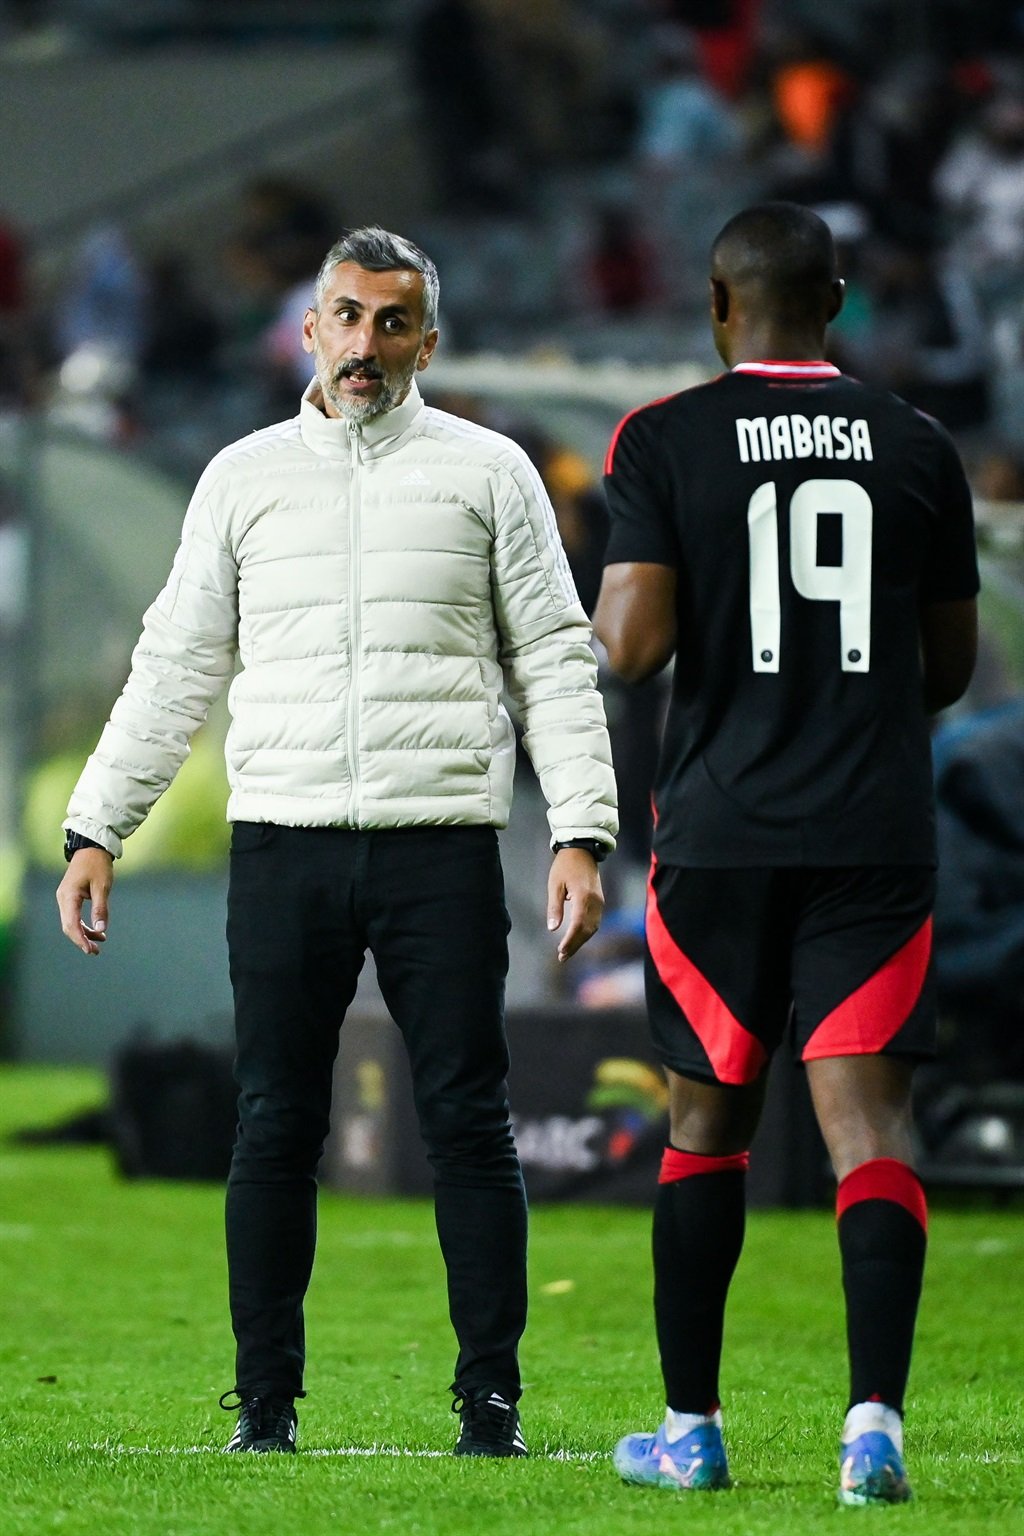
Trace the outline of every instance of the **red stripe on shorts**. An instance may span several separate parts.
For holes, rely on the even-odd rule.
[[[882,1158],[869,1161],[856,1167],[840,1183],[837,1190],[836,1213],[838,1220],[852,1206],[863,1201],[880,1199],[899,1204],[927,1231],[927,1207],[925,1194],[919,1178],[911,1167],[897,1159]]]
[[[835,1056],[876,1054],[882,1051],[906,1021],[918,1000],[927,974],[932,944],[932,920],[930,916],[908,941],[867,980],[822,1020],[812,1034],[802,1054],[805,1061]]]
[[[646,911],[646,935],[648,947],[659,977],[681,1009],[697,1035],[719,1082],[738,1085],[756,1081],[767,1058],[763,1045],[733,1014],[724,1001],[672,937],[658,908],[653,882],[653,861]]]

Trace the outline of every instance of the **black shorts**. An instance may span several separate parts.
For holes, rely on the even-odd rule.
[[[663,1063],[680,1074],[705,1081],[739,1085],[756,1081],[792,1021],[794,1051],[799,1059],[885,1053],[920,1059],[934,1054],[936,1030],[931,948],[935,871],[921,867],[695,869],[654,863],[648,894],[646,996],[655,1047]]]

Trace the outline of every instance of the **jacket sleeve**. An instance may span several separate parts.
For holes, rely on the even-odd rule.
[[[547,800],[552,842],[591,837],[613,848],[618,827],[616,789],[603,702],[597,688],[597,663],[590,644],[591,629],[576,591],[555,522],[554,511],[536,471],[525,457],[499,483],[492,562],[492,592],[505,685],[523,726],[525,746]]]
[[[192,499],[184,522],[181,542],[167,583],[145,615],[142,634],[133,652],[130,675],[96,747],[88,760],[71,797],[64,826],[93,839],[119,858],[124,838],[137,828],[172,780],[188,754],[190,740],[233,671],[238,641],[237,568],[232,552],[217,533],[205,476]]]

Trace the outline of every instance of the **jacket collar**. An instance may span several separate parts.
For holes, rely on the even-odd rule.
[[[344,419],[326,416],[322,407],[323,396],[318,380],[314,378],[302,397],[299,420],[302,440],[314,453],[329,457],[350,457],[352,437],[357,435],[361,439],[363,457],[378,457],[394,450],[413,433],[425,408],[415,380],[411,383],[409,391],[400,405],[361,426],[352,425]]]

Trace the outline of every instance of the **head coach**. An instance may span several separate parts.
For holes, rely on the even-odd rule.
[[[617,833],[614,780],[589,631],[536,469],[510,440],[423,404],[414,377],[429,364],[438,338],[436,267],[413,243],[373,226],[346,235],[326,254],[302,331],[316,373],[296,416],[227,447],[208,465],[193,495],[170,579],[147,613],[127,684],[72,796],[65,825],[69,868],[57,894],[65,935],[88,955],[105,940],[113,861],[182,765],[191,736],[232,674],[227,758],[232,836],[227,938],[235,1004],[239,1122],[227,1193],[228,1262],[239,1416],[228,1450],[293,1451],[304,1364],[303,1304],[316,1246],[316,1168],[328,1127],[332,1072],[341,1026],[367,950],[410,1057],[416,1108],[435,1179],[436,1215],[458,1352],[452,1388],[461,1417],[460,1455],[522,1456],[518,1344],[526,1318],[526,1202],[508,1114],[503,1007],[508,928],[496,831],[508,822],[515,752],[512,726],[500,698],[507,689],[550,809],[549,929],[564,927],[557,956],[565,961],[596,931],[603,908],[598,864]]]

